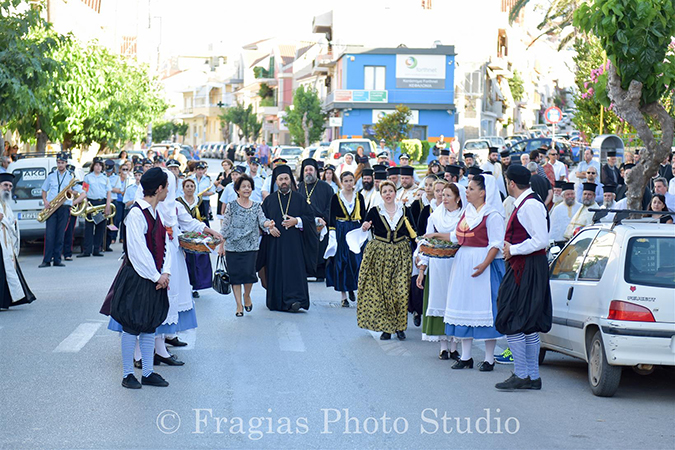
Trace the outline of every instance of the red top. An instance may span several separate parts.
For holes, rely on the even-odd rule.
[[[487,247],[489,243],[487,227],[487,221],[488,215],[484,216],[480,224],[471,230],[465,219],[465,214],[463,214],[456,228],[456,234],[459,245],[471,247]]]
[[[141,208],[137,202],[132,207],[138,207],[142,212],[146,220],[148,230],[145,235],[146,244],[151,254],[152,254],[156,269],[161,273],[164,262],[165,252],[166,229],[163,224],[158,213],[156,219],[155,219],[146,207],[146,209]],[[125,253],[126,251],[126,238],[125,240]]]

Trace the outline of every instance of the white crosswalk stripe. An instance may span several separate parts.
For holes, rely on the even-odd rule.
[[[55,353],[75,353],[80,351],[89,341],[103,324],[99,322],[95,323],[82,323],[52,351]]]

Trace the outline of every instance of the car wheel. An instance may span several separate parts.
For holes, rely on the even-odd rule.
[[[538,364],[541,365],[544,363],[545,357],[547,350],[544,348],[540,347],[540,349],[538,359]]]
[[[601,332],[598,330],[592,338],[588,352],[588,374],[590,387],[594,395],[604,397],[610,397],[614,395],[618,388],[620,381],[622,371],[622,367],[609,365],[605,353]]]

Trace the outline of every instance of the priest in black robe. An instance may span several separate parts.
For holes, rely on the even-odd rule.
[[[315,271],[317,258],[318,236],[315,224],[314,212],[304,197],[297,192],[291,169],[285,165],[280,165],[274,169],[272,181],[278,187],[277,191],[267,196],[262,205],[265,216],[276,224],[262,239],[257,262],[257,270],[265,273],[266,299],[269,310],[297,312],[301,309],[309,309],[310,304],[307,280],[308,273]]]
[[[302,161],[302,169],[300,175],[300,182],[298,188],[298,192],[305,197],[306,202],[311,208],[315,217],[317,218],[317,228],[321,228],[325,229],[330,216],[330,208],[331,202],[334,192],[331,186],[324,181],[318,178],[318,162],[310,157]],[[328,243],[328,237],[320,241],[317,256],[316,269],[308,272],[308,276],[316,277],[318,282],[325,280],[325,270],[326,260],[322,257],[325,253]]]

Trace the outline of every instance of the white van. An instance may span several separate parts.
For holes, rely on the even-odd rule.
[[[36,241],[44,238],[46,224],[38,222],[37,218],[40,211],[44,210],[44,203],[42,199],[42,186],[48,174],[56,169],[56,157],[33,157],[27,156],[10,164],[7,171],[14,175],[13,202],[11,207],[17,217],[22,241]],[[84,176],[83,170],[75,160],[69,160],[68,163],[76,167],[75,175],[79,180],[83,180]],[[74,236],[82,236],[84,228],[84,219],[79,217]]]

